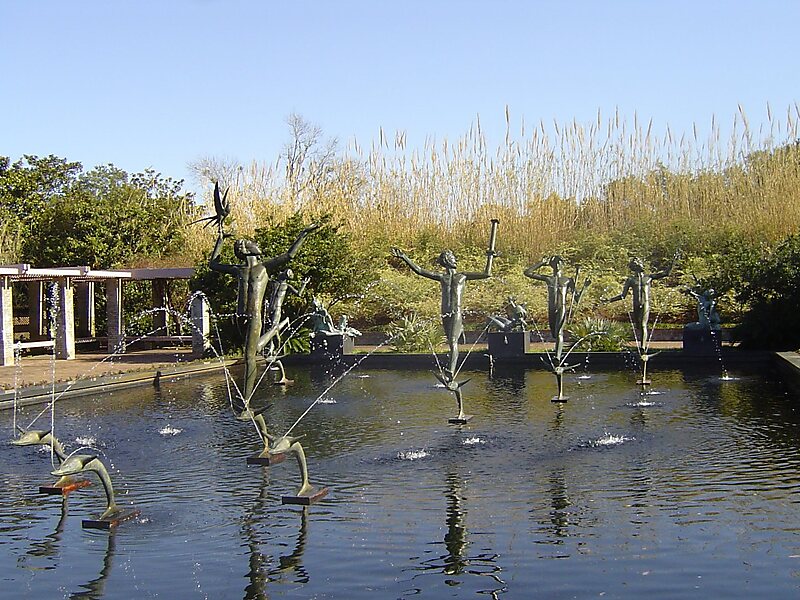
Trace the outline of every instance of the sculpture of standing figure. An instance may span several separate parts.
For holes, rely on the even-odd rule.
[[[611,298],[605,299],[602,301],[608,303],[624,299],[630,290],[632,293],[632,318],[639,348],[641,353],[646,353],[649,343],[648,327],[650,308],[650,288],[653,281],[669,276],[677,259],[677,253],[667,269],[654,273],[646,274],[643,262],[638,258],[630,259],[629,268],[633,273],[626,279],[621,293]]]
[[[442,322],[449,349],[449,356],[448,365],[444,370],[446,376],[451,382],[457,370],[458,352],[458,344],[463,335],[462,298],[466,282],[470,280],[486,279],[491,277],[491,269],[496,252],[494,246],[496,235],[497,220],[492,220],[492,226],[489,247],[486,253],[487,258],[485,267],[483,272],[458,272],[456,258],[451,250],[444,250],[437,259],[437,263],[444,268],[444,272],[438,273],[426,270],[415,263],[401,250],[397,248],[392,248],[392,254],[405,262],[416,274],[439,282],[441,287],[441,314]]]
[[[268,347],[269,356],[277,355],[277,350],[274,346],[275,339],[289,323],[289,318],[282,318],[282,306],[289,292],[301,297],[310,279],[306,277],[302,282],[300,289],[295,288],[290,282],[294,275],[292,270],[288,268],[281,272],[269,283],[269,297],[265,307],[269,312],[269,328],[261,334],[260,342],[264,347]]]
[[[224,217],[219,219],[218,238],[209,261],[209,267],[213,270],[235,276],[238,281],[237,315],[244,317],[246,326],[244,346],[245,366],[245,377],[238,419],[253,419],[261,432],[266,451],[268,447],[268,439],[266,435],[266,426],[262,415],[253,413],[250,409],[249,404],[255,389],[257,374],[257,355],[267,345],[274,335],[269,331],[262,336],[263,320],[262,308],[269,281],[269,273],[284,265],[296,255],[305,237],[311,232],[318,228],[317,224],[310,225],[302,231],[286,253],[265,260],[258,245],[253,240],[239,239],[234,243],[234,254],[243,263],[237,264],[223,264],[219,260],[223,242],[228,235],[223,230]]]
[[[580,273],[580,267],[576,268],[575,277],[568,277],[563,275],[563,257],[555,255],[544,259],[538,263],[527,268],[524,272],[524,276],[547,283],[548,292],[548,315],[550,332],[555,341],[555,353],[557,361],[560,364],[562,358],[564,341],[564,328],[571,315],[572,308],[579,303],[581,297],[591,281],[587,278],[579,292],[576,287],[576,281]],[[537,273],[538,269],[548,264],[552,269],[552,275],[544,275]]]

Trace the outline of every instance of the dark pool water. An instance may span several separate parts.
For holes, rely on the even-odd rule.
[[[567,379],[568,405],[553,405],[554,380],[545,372],[475,373],[463,391],[474,420],[462,428],[446,425],[455,403],[429,373],[357,369],[335,386],[295,430],[303,434],[313,482],[330,486],[329,497],[308,509],[280,505],[280,496],[295,491],[299,475],[293,461],[267,469],[245,465],[245,458],[259,448],[254,430],[231,417],[226,387],[221,375],[58,403],[55,415],[56,434],[71,449],[90,444],[104,454],[123,504],[135,504],[143,516],[111,533],[83,530],[80,522],[103,509],[99,485],[73,493],[65,506],[58,498],[37,495],[37,486],[51,481],[49,453],[31,448],[0,446],[0,597],[173,598],[591,598],[797,598],[800,590],[800,404],[772,374],[738,373],[732,382],[696,372],[664,371],[653,373],[655,394],[639,395],[634,373],[591,373],[588,379]],[[272,398],[269,420],[277,433],[285,430],[331,381],[296,370],[292,387],[264,389],[261,396]],[[25,426],[42,407],[18,412],[17,420]],[[6,438],[12,437],[12,413],[0,414]],[[43,415],[36,427],[49,428],[50,415]]]

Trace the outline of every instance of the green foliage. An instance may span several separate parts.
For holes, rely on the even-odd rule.
[[[570,330],[571,335],[577,341],[576,350],[593,351],[618,352],[624,349],[626,340],[630,335],[630,328],[618,322],[598,317],[589,317],[573,325]]]
[[[792,235],[772,249],[766,250],[759,254],[742,252],[731,260],[723,277],[737,285],[736,298],[747,307],[739,326],[734,329],[734,338],[741,342],[742,348],[755,349],[796,350],[800,345],[800,271],[800,236]]]
[[[81,176],[64,192],[49,199],[40,210],[35,227],[24,244],[24,256],[37,266],[88,265],[95,268],[117,268],[131,265],[135,261],[152,261],[180,254],[185,238],[185,226],[190,218],[190,195],[181,192],[182,182],[177,182],[150,171],[131,176],[111,165],[97,168]]]
[[[375,278],[376,258],[367,254],[359,256],[353,252],[350,236],[342,230],[339,224],[335,223],[330,214],[319,217],[316,221],[319,227],[306,237],[299,251],[289,264],[298,279],[306,277],[310,278],[307,288],[308,297],[323,296],[334,302],[341,300],[349,296],[362,294],[365,288]],[[258,244],[264,256],[279,256],[289,249],[303,229],[311,223],[311,219],[301,212],[296,212],[283,223],[274,222],[256,230],[254,238]]]
[[[399,321],[388,326],[386,331],[390,338],[389,344],[396,352],[411,353],[424,353],[429,352],[446,341],[437,322],[428,318],[419,318],[416,313],[410,313],[401,317]]]

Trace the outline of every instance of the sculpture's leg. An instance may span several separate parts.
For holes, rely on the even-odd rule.
[[[463,408],[463,397],[461,392],[459,388],[454,389],[454,394],[456,398],[458,410],[458,419],[465,419],[465,414]]]
[[[280,360],[275,360],[273,363],[273,368],[277,368],[280,373],[280,377],[275,379],[273,383],[280,385],[284,385],[288,384],[293,383],[293,380],[288,379],[286,376],[284,366]]]
[[[560,364],[562,359],[564,340],[563,329],[559,329],[555,334],[555,348],[556,364]]]
[[[294,453],[296,457],[302,478],[302,484],[296,495],[299,496],[309,495],[313,490],[313,486],[309,483],[307,463],[302,445],[298,442],[294,442],[291,446],[290,451]]]
[[[257,363],[255,355],[245,357],[245,369],[243,395],[244,406],[247,408],[254,393],[257,379]]]
[[[103,486],[105,492],[107,504],[106,510],[100,515],[100,520],[108,519],[120,511],[115,503],[112,483],[109,475],[103,463],[98,459],[93,459],[91,469],[97,473]]]
[[[269,440],[266,423],[264,418],[262,414],[258,414],[253,417],[253,419],[261,437],[264,445],[263,451],[258,456],[263,458],[269,456]]]

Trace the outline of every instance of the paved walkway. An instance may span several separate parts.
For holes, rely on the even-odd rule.
[[[166,349],[132,351],[111,358],[105,353],[79,353],[74,360],[54,360],[51,355],[23,356],[18,366],[0,366],[0,389],[12,390],[16,387],[22,387],[52,384],[54,380],[58,383],[123,373],[144,372],[153,372],[175,366],[179,363],[186,363],[192,360],[190,348],[170,348]]]

